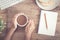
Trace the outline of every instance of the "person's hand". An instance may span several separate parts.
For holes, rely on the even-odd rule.
[[[17,27],[16,16],[17,16],[16,14],[13,18],[12,23],[13,21],[14,29],[18,28]]]
[[[28,24],[25,29],[26,35],[26,40],[30,40],[32,33],[33,32],[35,28],[35,24],[33,20],[30,20]]]
[[[5,38],[3,39],[6,40],[11,40],[11,38],[14,32],[17,28],[17,25],[15,19],[13,19],[13,23],[12,26],[8,32]]]

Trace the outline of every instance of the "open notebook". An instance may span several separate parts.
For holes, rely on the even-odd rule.
[[[56,26],[57,22],[58,14],[57,12],[47,11],[42,10],[41,13],[39,25],[38,34],[42,34],[51,36],[55,36]]]
[[[0,0],[0,9],[2,10],[7,8],[18,3],[22,2],[24,0]]]

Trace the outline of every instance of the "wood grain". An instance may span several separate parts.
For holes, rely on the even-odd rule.
[[[39,24],[38,25],[39,21],[40,16],[39,18],[41,9],[36,5],[35,0],[27,0],[23,2],[15,5],[11,7],[4,10],[2,11],[6,11],[5,12],[7,15],[8,23],[7,21],[8,25],[7,23],[8,28],[12,27],[13,25],[13,21],[12,20],[15,14],[23,12],[25,14],[30,18],[28,19],[33,19],[35,22],[36,28],[34,32],[32,34],[31,40],[60,40],[60,7],[55,8],[57,9],[51,10],[52,11],[58,12],[58,19],[56,29],[56,35],[54,37],[45,35],[42,35],[37,33],[37,29]],[[24,28],[20,29],[22,28],[17,28],[17,29],[12,38],[12,40],[24,40],[25,38],[25,34],[24,31],[25,33]],[[52,23],[52,22],[51,21],[51,23]]]

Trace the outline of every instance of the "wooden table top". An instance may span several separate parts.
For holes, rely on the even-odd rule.
[[[39,25],[38,22],[39,24],[40,11],[43,10],[39,8],[35,2],[35,0],[27,0],[23,2],[15,5],[2,11],[4,15],[5,13],[7,15],[7,19],[8,23],[7,21],[8,25],[7,23],[8,28],[12,27],[13,25],[12,20],[14,15],[18,13],[22,13],[21,12],[26,14],[29,18],[29,19],[33,19],[35,22],[36,29],[32,34],[31,40],[60,40],[60,7],[55,8],[57,9],[51,10],[52,11],[58,12],[58,20],[56,30],[56,34],[53,38],[52,36],[41,35],[37,33],[38,25]],[[25,36],[24,31],[24,30],[21,29],[20,31],[20,28],[18,28],[14,34],[12,38],[12,40],[24,40],[25,38],[24,34]],[[22,30],[22,31],[21,32],[21,30]]]

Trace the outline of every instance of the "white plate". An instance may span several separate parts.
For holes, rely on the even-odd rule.
[[[45,10],[51,10],[57,7],[59,5],[57,4],[46,6],[42,6],[42,4],[37,1],[39,0],[36,0],[37,5],[41,8]]]

